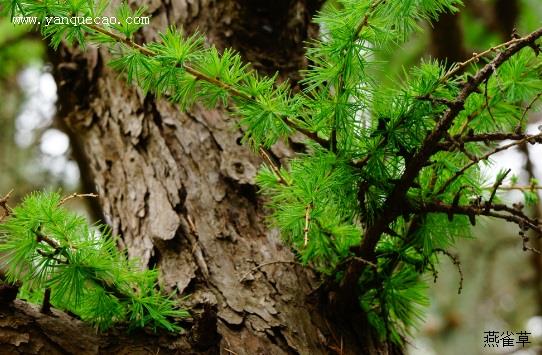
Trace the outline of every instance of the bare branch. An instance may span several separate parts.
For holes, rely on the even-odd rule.
[[[536,134],[538,135],[527,136],[524,138],[506,145],[504,145],[494,149],[480,157],[476,160],[471,162],[458,171],[441,187],[437,193],[438,195],[444,192],[449,187],[451,183],[464,174],[467,170],[481,161],[486,160],[495,154],[500,152],[525,143],[533,143],[537,142],[542,143],[542,133]]]
[[[522,228],[526,227],[540,233],[542,230],[542,225],[540,225],[539,221],[531,219],[519,210],[503,205],[491,205],[490,209],[486,210],[485,206],[479,205],[450,205],[438,202],[431,202],[427,203],[423,203],[418,206],[411,206],[411,211],[418,213],[445,213],[448,215],[486,216],[504,220],[516,224]],[[499,212],[507,212],[505,213],[497,213]]]
[[[519,123],[521,126],[521,124],[525,119],[528,113],[533,107],[537,100],[538,101],[542,96],[542,92],[538,93],[524,110],[521,118]]]
[[[4,210],[4,214],[0,217],[0,222],[11,214],[11,208],[9,207],[7,203],[13,192],[13,189],[9,191],[4,197],[0,198],[0,208],[2,208]]]
[[[498,142],[506,140],[527,140],[534,139],[535,135],[530,135],[519,133],[514,133],[496,132],[494,133],[487,133],[472,135],[460,136],[456,135],[452,137],[452,138],[438,144],[439,150],[446,150],[451,151],[454,147],[454,143],[458,142],[467,143],[473,143],[482,142],[488,145],[491,143]]]
[[[438,248],[434,250],[436,251],[434,252],[439,252],[449,257],[458,270],[460,277],[459,285],[458,290],[458,294],[462,294],[461,293],[463,287],[464,277],[460,261],[459,260],[458,256],[452,254],[444,249]]]
[[[100,197],[96,194],[92,193],[81,194],[79,193],[74,193],[70,195],[65,197],[59,202],[58,206],[62,206],[64,204],[68,201],[75,198],[84,198],[88,197],[92,198],[96,198]]]
[[[54,249],[57,250],[60,248],[60,244],[58,242],[51,238],[43,234],[39,229],[35,231],[33,231],[36,236],[38,244],[39,243],[43,241],[44,242]]]
[[[267,164],[271,169],[281,184],[288,186],[290,185],[286,179],[283,176],[280,171],[280,168],[278,167],[270,156],[268,151],[266,150],[261,146],[260,145],[259,150],[260,155]]]
[[[444,82],[451,77],[462,71],[464,68],[473,63],[477,63],[483,57],[502,48],[506,48],[513,45],[517,43],[524,38],[515,38],[509,41],[490,48],[480,53],[473,53],[473,56],[469,59],[452,67],[441,80],[441,82]]]
[[[510,186],[499,186],[498,190],[511,191],[515,191],[513,190],[522,191],[531,191],[542,190],[542,186],[536,185],[512,185]],[[490,189],[493,187],[487,187],[484,189]]]
[[[304,246],[307,246],[308,242],[309,229],[310,219],[310,215],[312,207],[312,203],[306,206],[305,217],[304,236]]]
[[[496,180],[491,193],[490,197],[487,202],[486,205],[486,210],[490,210],[489,209],[496,194],[497,190],[502,184],[507,175],[511,172],[511,169],[508,169],[505,173],[500,175]]]

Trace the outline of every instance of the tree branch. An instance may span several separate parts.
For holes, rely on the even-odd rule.
[[[441,78],[440,82],[444,82],[468,64],[493,51],[503,48],[490,63],[486,65],[464,83],[456,99],[451,102],[447,110],[438,121],[435,127],[426,137],[417,153],[407,162],[402,175],[395,185],[383,204],[384,208],[374,222],[366,227],[363,239],[360,246],[352,248],[352,252],[357,256],[372,262],[376,261],[375,248],[381,236],[385,231],[389,224],[405,211],[404,201],[406,194],[420,172],[427,163],[431,156],[438,151],[438,143],[444,137],[456,118],[463,109],[466,101],[478,88],[485,81],[505,62],[522,49],[533,44],[536,40],[542,36],[542,28],[541,28],[524,37],[515,39],[490,49],[460,64],[449,71]],[[351,305],[356,303],[355,293],[349,291],[356,283],[363,269],[363,265],[358,263],[349,263],[344,276],[338,286],[340,292],[346,294],[341,301]],[[497,218],[501,218],[520,223],[521,219],[516,216],[500,216],[493,211],[487,213],[496,214]]]
[[[181,65],[184,70],[198,79],[209,83],[227,91],[233,96],[240,98],[247,101],[255,101],[255,98],[239,90],[233,86],[211,77],[184,63]],[[141,53],[150,57],[154,57],[158,54],[148,48],[138,44],[128,38],[119,35],[102,27],[95,25],[87,25],[88,28],[111,38],[118,42],[122,43],[129,47],[138,51]],[[288,117],[282,116],[280,117],[286,125],[313,140],[324,147],[329,147],[329,142],[328,141],[319,137],[316,133],[302,127],[293,122]]]
[[[374,249],[386,226],[394,220],[401,212],[401,205],[397,202],[404,200],[404,196],[422,168],[435,152],[438,143],[450,127],[457,116],[464,108],[465,102],[469,96],[477,90],[479,85],[489,78],[495,71],[499,67],[520,50],[530,45],[542,36],[542,27],[526,36],[492,48],[485,52],[489,53],[497,48],[505,48],[488,64],[480,70],[464,84],[458,96],[453,102],[432,131],[425,139],[420,149],[407,164],[403,174],[384,203],[385,208],[378,219],[366,229],[362,244],[356,252],[360,256],[371,261],[375,261]],[[443,77],[442,82],[451,76],[451,71]]]
[[[462,269],[461,264],[458,257],[445,250],[445,249],[438,248],[433,251],[438,252],[439,252],[447,256],[457,268],[460,278],[458,290],[458,294],[461,294],[462,288],[463,290],[463,285],[464,277]]]
[[[488,145],[491,143],[507,140],[514,140],[514,141],[535,139],[535,135],[530,135],[519,133],[514,133],[496,132],[494,133],[487,133],[472,135],[460,136],[456,135],[451,137],[453,139],[448,139],[438,144],[439,150],[446,151],[451,151],[456,143],[471,143],[482,142]]]
[[[13,190],[10,190],[4,197],[0,198],[0,207],[4,212],[4,213],[0,218],[0,222],[11,214],[11,209],[8,205],[7,203],[13,192]]]
[[[542,226],[538,220],[531,219],[521,211],[505,205],[491,205],[490,209],[486,209],[484,205],[450,205],[439,202],[426,202],[416,206],[411,206],[411,211],[417,213],[444,213],[448,215],[485,216],[496,218],[517,224],[521,229],[525,226],[539,233],[542,232]],[[505,213],[496,213],[498,212],[507,212]]]
[[[310,219],[310,215],[312,207],[312,203],[306,206],[305,217],[304,236],[304,246],[307,246],[309,239],[308,240],[309,231]]]
[[[493,155],[500,152],[508,149],[512,147],[521,145],[527,143],[542,143],[542,132],[540,134],[529,136],[519,140],[511,143],[494,149],[466,165],[461,169],[454,174],[439,190],[436,194],[438,195],[443,193],[455,180],[464,174],[467,170],[481,161],[486,160]]]
[[[117,327],[106,332],[99,332],[84,322],[56,309],[51,309],[51,315],[40,312],[39,306],[15,299],[12,303],[4,303],[0,305],[3,325],[0,329],[0,334],[2,350],[11,353],[34,353],[37,348],[40,352],[48,354],[66,353],[73,354],[110,354],[125,353],[184,354],[194,353],[194,348],[197,344],[192,339],[197,339],[192,331],[186,334],[171,334],[167,333],[153,334],[143,331],[134,331],[130,334],[124,327]],[[212,354],[213,350],[200,352],[204,354]]]

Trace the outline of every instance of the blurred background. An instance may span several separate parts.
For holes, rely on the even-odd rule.
[[[476,238],[460,240],[452,254],[459,256],[462,275],[450,259],[443,258],[437,280],[428,279],[433,302],[420,329],[414,333],[408,350],[411,355],[432,354],[456,354],[460,351],[470,354],[538,354],[537,346],[542,345],[542,256],[522,249],[522,243],[515,228],[505,224],[487,220],[477,225],[473,234]],[[62,129],[56,117],[57,90],[47,57],[47,44],[30,28],[12,25],[6,17],[0,17],[0,196],[13,189],[14,193],[12,203],[33,190],[62,190],[64,194],[85,190],[82,164],[70,147],[69,137]],[[524,33],[542,26],[542,0],[466,0],[461,13],[442,16],[437,24],[420,24],[422,31],[413,35],[401,49],[379,54],[377,59],[386,62],[386,69],[375,73],[376,80],[384,85],[392,85],[406,68],[419,62],[421,58],[433,57],[449,62],[462,61],[477,52],[510,39],[513,32]],[[542,148],[530,146],[501,154],[487,170],[487,176],[493,176],[502,167],[510,168],[519,180],[517,185],[529,185],[534,177],[542,181]],[[484,347],[484,338],[487,331],[508,332],[528,331],[530,344],[502,348]],[[539,108],[531,113],[529,131],[537,131],[542,119]],[[511,201],[521,201],[523,197],[521,191],[511,191],[502,197]],[[541,207],[538,202],[530,205],[532,216],[541,216]],[[82,200],[73,200],[74,207],[84,212],[87,208]],[[531,239],[532,246],[541,250],[540,241],[534,235]],[[461,277],[463,280],[462,293],[458,294]]]

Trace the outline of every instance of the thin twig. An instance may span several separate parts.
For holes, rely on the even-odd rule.
[[[51,247],[56,250],[60,248],[60,246],[58,242],[42,233],[41,232],[39,228],[37,229],[39,230],[33,231],[36,236],[37,241],[39,244],[42,240],[43,241]]]
[[[518,140],[534,138],[535,135],[529,135],[520,133],[493,132],[495,133],[485,133],[469,135],[464,136],[456,135],[444,142],[439,144],[440,149],[444,150],[448,150],[455,142],[470,143],[483,142],[487,144],[491,142],[497,142],[507,140]]]
[[[379,5],[383,4],[387,0],[377,0],[372,3],[369,9],[362,20],[359,24],[354,33],[355,37],[356,41],[357,40],[360,34],[360,33],[363,29],[365,27],[368,25],[370,17],[374,14],[374,12]]]
[[[361,21],[358,25],[353,33],[352,37],[351,42],[354,43],[358,40],[361,33],[364,27],[368,25],[369,21],[375,10],[380,4],[385,3],[385,0],[374,0]],[[337,82],[337,86],[335,92],[335,99],[337,103],[343,93],[344,89],[346,69],[347,67],[347,62],[348,61],[344,60],[339,71]],[[337,148],[337,111],[336,109],[333,118],[332,126],[329,143],[329,147],[332,152],[336,152]]]
[[[75,198],[96,198],[100,197],[96,194],[92,193],[79,194],[81,193],[74,193],[72,194],[67,196],[62,199],[61,200],[58,205],[58,206],[62,206],[63,205],[68,201]]]
[[[449,106],[453,103],[450,100],[443,98],[434,97],[429,94],[425,94],[414,98],[423,101],[428,101],[434,104],[441,104],[447,106]]]
[[[186,72],[200,80],[204,81],[228,91],[231,95],[247,101],[255,101],[255,98],[231,85],[209,76],[182,62],[181,66]],[[157,56],[157,53],[147,47],[140,45],[128,38],[119,35],[99,26],[91,24],[86,26],[92,30],[98,32],[126,45],[131,48],[136,50],[145,55],[152,57]],[[285,116],[281,116],[281,120],[289,127],[303,134],[324,147],[328,147],[328,142],[317,135],[318,134],[296,124],[289,118]]]
[[[441,79],[440,82],[444,82],[452,76],[456,74],[462,70],[467,66],[472,63],[478,62],[482,57],[490,53],[502,48],[507,47],[514,44],[523,39],[524,38],[515,38],[509,41],[490,48],[480,53],[473,53],[473,56],[469,59],[463,62],[458,64],[450,69]]]
[[[460,277],[459,285],[458,290],[458,294],[462,294],[461,293],[463,287],[464,277],[460,261],[458,257],[443,249],[439,248],[438,248],[434,250],[436,251],[434,252],[439,252],[449,257],[458,270]]]
[[[37,253],[46,258],[54,261],[59,264],[63,264],[66,265],[67,263],[67,262],[56,257],[57,253],[53,252],[49,253],[46,252],[41,249],[37,248],[36,251]]]
[[[9,191],[4,197],[0,198],[0,207],[4,210],[4,214],[0,217],[0,222],[5,218],[11,215],[11,208],[9,207],[7,203],[13,192],[13,189]]]
[[[464,174],[467,170],[481,161],[486,160],[495,154],[508,149],[512,147],[520,145],[529,142],[537,142],[542,139],[542,133],[539,134],[528,136],[520,140],[512,142],[512,143],[498,147],[480,157],[476,160],[472,161],[454,174],[439,190],[436,195],[442,194],[449,187],[451,183]]]
[[[486,210],[489,210],[490,207],[499,187],[500,186],[501,186],[504,180],[511,171],[511,169],[507,169],[505,173],[500,175],[496,180],[489,198],[486,203]]]
[[[487,103],[485,101],[480,108],[479,110],[476,110],[470,113],[467,117],[465,121],[462,125],[460,129],[460,136],[463,135],[471,122],[486,109],[486,107]]]
[[[484,95],[486,107],[489,114],[494,123],[496,123],[495,117],[493,115],[493,113],[492,113],[488,95],[488,85],[490,78],[488,78],[485,82],[485,86]]]
[[[536,102],[537,101],[542,97],[542,92],[539,92],[524,110],[521,118],[519,122],[519,127],[521,127],[521,124],[524,120],[529,111],[530,111]]]
[[[499,186],[498,190],[511,191],[515,190],[522,191],[529,191],[542,190],[542,186],[536,185],[514,185],[510,186]],[[482,189],[490,189],[493,187],[485,187]]]
[[[488,212],[483,206],[473,205],[450,205],[438,202],[431,202],[427,203],[423,203],[419,206],[410,208],[411,212],[422,213],[443,213],[455,215],[465,215],[471,218],[477,216],[485,216],[492,217],[514,223],[523,228],[527,227],[537,232],[542,232],[542,227],[539,222],[528,217],[520,211],[504,205],[492,205],[490,210]],[[499,213],[494,211],[508,212],[505,214]]]
[[[260,155],[267,164],[271,169],[281,184],[288,186],[290,185],[288,182],[283,176],[280,171],[280,169],[269,155],[269,152],[265,150],[262,146],[261,147],[260,145],[259,150]]]
[[[209,279],[210,275],[209,269],[205,260],[202,249],[199,243],[199,236],[195,225],[190,215],[186,215],[186,219],[188,226],[188,232],[186,235],[188,239],[192,246],[192,253],[199,268],[205,278],[206,282]],[[185,221],[182,218],[181,221]]]
[[[363,264],[365,264],[372,267],[372,268],[377,269],[377,265],[374,263],[365,259],[364,259],[360,257],[354,256],[350,258]]]
[[[312,203],[311,203],[307,205],[305,213],[305,217],[304,236],[304,246],[306,247],[308,243],[310,218],[310,215],[312,207]]]
[[[445,150],[452,151],[457,147],[459,150],[461,152],[466,156],[472,161],[475,161],[477,158],[474,154],[470,153],[465,147],[464,141],[460,140],[458,140],[447,133],[446,134],[447,138],[450,143],[450,146]]]

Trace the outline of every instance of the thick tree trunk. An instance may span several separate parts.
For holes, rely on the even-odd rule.
[[[122,239],[131,257],[138,257],[144,265],[159,267],[164,285],[188,296],[184,302],[191,308],[195,318],[187,335],[164,345],[164,338],[160,338],[162,351],[193,352],[207,352],[225,354],[387,354],[392,352],[387,345],[377,341],[367,327],[333,315],[326,311],[325,298],[318,290],[320,281],[313,272],[295,263],[293,253],[282,243],[276,230],[265,227],[266,212],[253,181],[261,159],[239,143],[242,134],[234,125],[234,121],[219,110],[206,110],[196,107],[185,114],[163,100],[157,100],[126,83],[103,64],[108,60],[106,52],[89,49],[83,54],[64,48],[54,55],[55,74],[59,87],[60,107],[59,118],[70,132],[75,150],[85,161],[85,182],[94,182],[106,221]],[[221,48],[233,46],[259,70],[269,73],[279,70],[283,78],[297,79],[297,71],[304,66],[303,43],[315,30],[309,20],[320,4],[318,0],[285,0],[271,1],[249,0],[184,0],[160,2],[154,0],[146,4],[153,17],[152,24],[143,30],[141,42],[155,38],[157,29],[163,30],[168,24],[183,25],[186,31],[198,30],[208,35],[209,41]],[[272,150],[279,160],[292,155],[291,148],[276,145]],[[96,344],[108,344],[111,335],[95,336],[89,331],[77,330],[83,336],[92,336]],[[0,337],[0,343],[28,342],[27,338],[11,340]],[[105,346],[88,349],[90,353],[106,352]],[[131,344],[127,344],[114,350],[129,353]],[[7,317],[21,311],[15,305],[10,307]],[[57,342],[58,351],[76,352]],[[156,337],[149,336],[149,344],[157,344]],[[78,337],[66,329],[66,337]],[[131,342],[144,342],[146,336]],[[149,351],[156,353],[156,347],[149,346]],[[43,333],[47,333],[47,328],[38,328]]]

